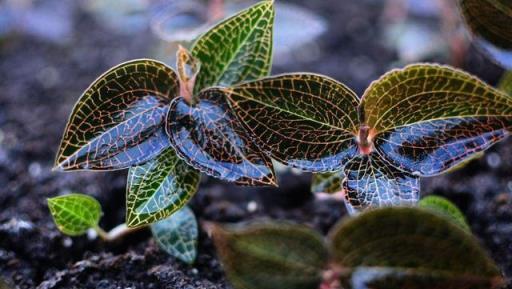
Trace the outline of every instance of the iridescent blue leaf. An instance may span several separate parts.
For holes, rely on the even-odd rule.
[[[346,177],[342,184],[345,193],[347,209],[352,213],[371,207],[398,206],[403,205],[412,205],[416,204],[419,198],[419,193],[420,187],[419,178],[408,173],[399,170],[385,162],[378,153],[373,153],[369,155],[360,155],[355,157],[346,164],[344,170]]]
[[[114,67],[98,78],[84,93],[76,104],[66,127],[56,161],[56,169],[68,170],[86,169],[95,170],[120,169],[143,163],[156,156],[170,145],[163,126],[169,103],[177,94],[178,84],[176,75],[173,70],[164,64],[153,60],[133,60]]]
[[[189,264],[193,263],[197,254],[197,248],[198,228],[196,218],[192,210],[187,207],[183,207],[168,218],[160,221],[151,225],[152,234],[159,246],[169,254]]]
[[[438,174],[447,170],[466,160],[468,156],[472,156],[479,152],[484,151],[497,142],[502,140],[510,134],[504,127],[508,125],[499,119],[488,117],[478,118],[455,118],[431,121],[395,128],[377,136],[375,141],[376,149],[396,167],[414,174],[424,176],[430,176]]]
[[[200,93],[198,103],[190,106],[181,96],[172,102],[168,116],[167,130],[177,154],[193,167],[211,176],[243,185],[276,185],[276,182],[271,160],[266,154],[262,153],[251,138],[231,113],[223,93],[216,89],[210,89]]]

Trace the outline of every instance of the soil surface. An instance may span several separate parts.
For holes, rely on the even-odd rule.
[[[105,212],[100,226],[109,229],[124,221],[126,171],[102,173],[52,173],[51,167],[65,123],[73,105],[81,93],[98,75],[114,65],[130,59],[152,56],[158,41],[148,30],[122,34],[111,32],[72,1],[64,1],[72,13],[72,34],[57,43],[30,36],[12,35],[0,42],[0,274],[15,288],[39,288],[43,289],[70,288],[229,288],[209,238],[201,232],[198,259],[194,266],[185,265],[159,250],[147,231],[142,231],[116,244],[106,244],[86,237],[69,238],[58,232],[51,219],[46,203],[46,198],[73,192],[89,194],[99,199]],[[329,32],[313,47],[296,52],[297,61],[276,67],[275,72],[303,70],[327,74],[347,84],[359,93],[374,79],[396,64],[397,54],[382,44],[379,20],[383,7],[370,0],[340,0],[306,1],[297,1],[325,17],[329,24]],[[439,194],[453,200],[465,213],[473,231],[501,267],[505,275],[512,277],[512,139],[495,146],[483,157],[450,174],[423,180],[422,194]],[[257,218],[285,219],[307,224],[325,232],[346,213],[343,203],[330,200],[317,200],[309,194],[310,175],[286,171],[280,175],[280,188],[243,188],[204,177],[200,190],[190,204],[200,220],[235,222]],[[472,48],[465,57],[464,68],[495,85],[502,71]],[[250,201],[258,204],[255,211],[247,209]]]

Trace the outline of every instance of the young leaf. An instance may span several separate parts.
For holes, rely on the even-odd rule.
[[[475,238],[444,218],[427,210],[412,208],[384,208],[369,211],[355,218],[348,219],[335,227],[330,235],[334,260],[338,266],[351,269],[341,278],[345,289],[372,288],[376,289],[393,288],[455,288],[459,289],[488,288],[497,288],[503,280],[497,267],[480,246]]]
[[[207,32],[198,39],[193,46],[191,52],[202,64],[201,70],[197,77],[195,89],[196,93],[205,88],[216,85],[232,85],[243,81],[256,79],[268,75],[271,67],[273,33],[274,11],[273,1],[263,1],[222,22]]]
[[[187,165],[185,162],[178,158],[173,148],[168,148],[157,157],[140,166],[130,168],[128,175],[126,209],[126,222],[129,227],[133,227],[150,224],[166,218],[184,206],[192,197],[196,193],[200,179],[200,174]]]
[[[349,212],[353,213],[357,211],[371,207],[376,207],[413,205],[417,203],[419,196],[420,187],[419,178],[408,173],[399,170],[394,167],[389,165],[376,153],[371,155],[360,155],[347,162],[344,169],[345,178],[342,183],[346,199],[345,203]]]
[[[80,194],[70,194],[48,199],[48,205],[55,223],[60,231],[67,235],[74,236],[84,234],[88,229],[96,227],[102,214],[101,209],[101,205],[93,198],[89,196]]]
[[[199,102],[191,107],[182,97],[177,98],[172,102],[169,112],[167,124],[167,131],[178,155],[195,168],[209,175],[243,185],[276,185],[276,181],[271,160],[266,154],[262,153],[251,138],[231,113],[222,93],[215,89],[210,89],[202,92],[199,96]]]
[[[213,225],[212,235],[214,242],[228,278],[234,287],[238,289],[269,289],[282,288],[305,289],[318,288],[322,279],[321,272],[327,266],[328,254],[322,236],[309,228],[297,225],[279,223],[279,224],[262,224],[236,227],[221,227]]]
[[[334,172],[330,173],[319,173],[313,175],[312,180],[311,191],[314,193],[325,193],[332,194],[341,191],[341,183],[344,178],[343,172]]]
[[[459,1],[464,18],[471,31],[475,36],[478,43],[492,55],[495,59],[512,70],[512,28],[512,6],[509,0],[462,0]]]
[[[160,247],[169,254],[177,258],[186,263],[191,264],[194,262],[197,254],[197,246],[198,230],[196,218],[192,210],[185,206],[167,218],[151,225],[151,229],[153,236]]]
[[[259,141],[260,146],[271,153],[272,157],[281,162],[294,167],[315,172],[335,171],[341,169],[344,163],[357,153],[357,149],[354,136],[357,132],[358,124],[357,107],[359,100],[355,93],[343,85],[329,78],[317,75],[307,74],[287,74],[246,83],[225,90],[230,104],[237,117],[245,126]]]
[[[365,122],[374,132],[375,150],[387,161],[397,168],[417,175],[426,176],[436,175],[445,171],[477,153],[486,149],[507,136],[512,125],[512,98],[464,72],[445,66],[418,64],[388,73],[371,85],[364,94],[361,106],[364,108]]]
[[[447,199],[439,196],[435,196],[431,195],[423,198],[419,201],[419,207],[431,210],[436,213],[447,218],[452,221],[458,226],[465,231],[469,233],[471,232],[470,228],[463,213],[451,202]]]
[[[125,168],[142,163],[156,156],[170,145],[163,126],[168,104],[178,94],[178,82],[177,77],[173,70],[162,63],[152,60],[130,60],[111,69],[97,79],[85,92],[75,106],[67,125],[56,160],[56,168],[64,170],[75,170],[79,169],[100,170]]]

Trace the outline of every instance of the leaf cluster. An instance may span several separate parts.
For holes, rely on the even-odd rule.
[[[425,288],[461,289],[468,288],[497,288],[504,283],[497,267],[480,246],[477,240],[454,222],[434,209],[426,209],[407,207],[393,207],[376,209],[343,220],[333,228],[326,239],[315,231],[304,226],[290,223],[254,223],[247,225],[225,226],[211,225],[212,233],[218,253],[231,284],[237,289],[249,289],[298,288],[308,289],[321,288],[329,289],[336,288],[358,289]]]
[[[512,98],[471,75],[451,67],[432,64],[416,64],[390,71],[371,84],[362,96],[358,96],[347,86],[329,77],[308,73],[291,73],[268,77],[271,65],[274,12],[274,1],[263,1],[219,23],[199,38],[190,49],[180,48],[177,55],[176,70],[158,61],[147,59],[133,60],[114,67],[98,78],[82,95],[71,113],[56,159],[56,169],[68,171],[128,169],[126,222],[129,227],[145,226],[168,218],[184,206],[197,191],[201,173],[245,186],[277,185],[272,159],[305,171],[327,174],[315,183],[315,190],[343,191],[350,213],[373,207],[415,204],[419,198],[419,177],[436,175],[449,171],[507,137],[512,126]]]

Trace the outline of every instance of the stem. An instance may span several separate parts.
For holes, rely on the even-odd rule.
[[[124,223],[114,227],[111,231],[107,232],[98,226],[97,226],[93,228],[101,239],[105,242],[115,242],[123,238],[127,235],[131,234],[145,228],[144,226],[132,228],[129,227]]]

